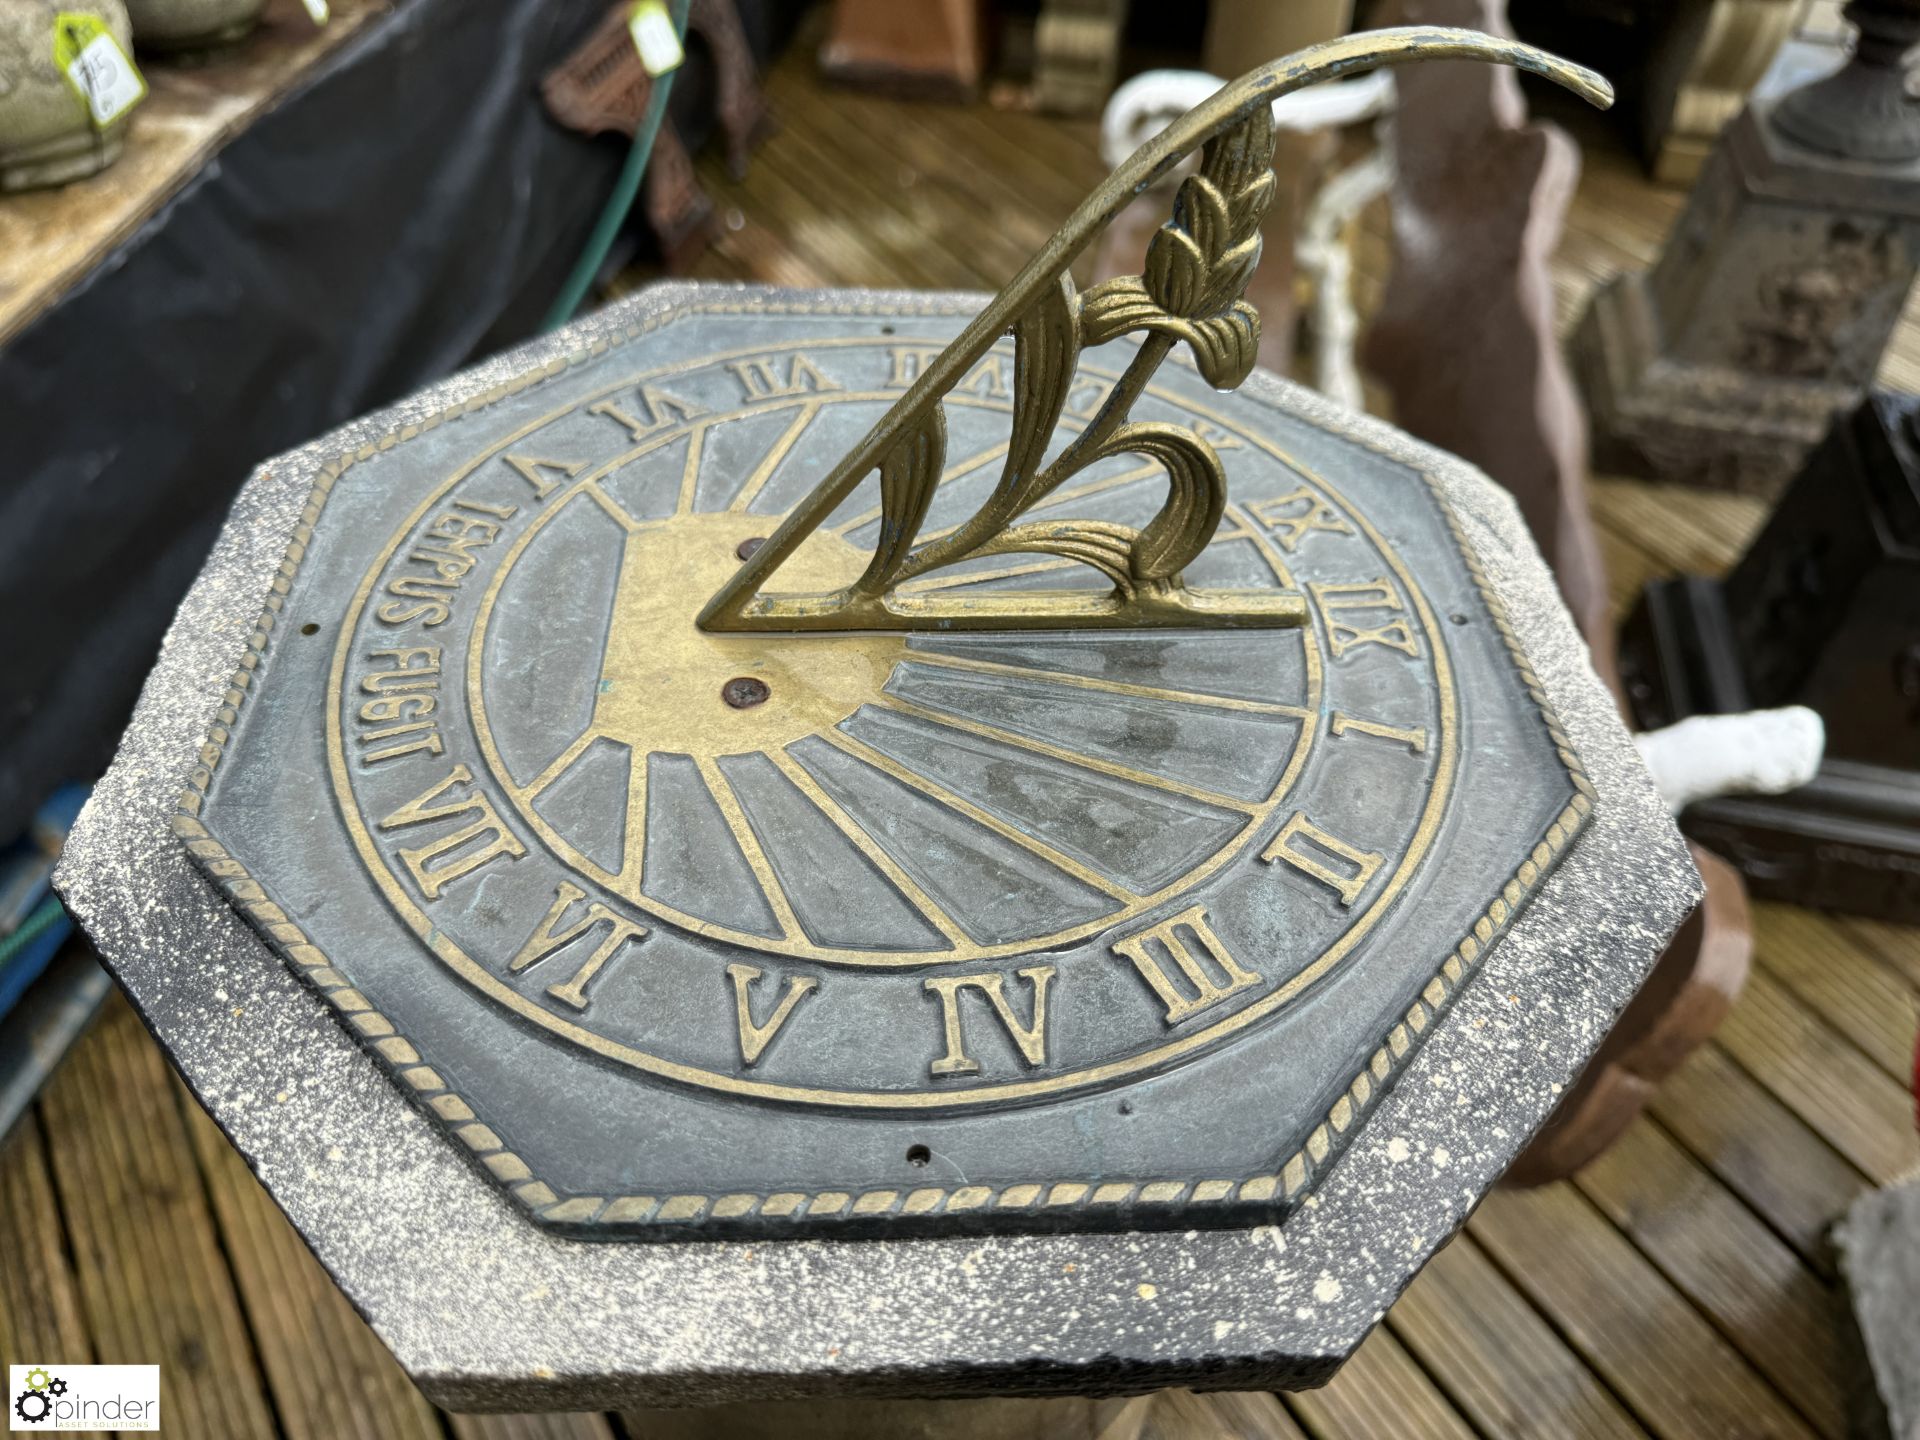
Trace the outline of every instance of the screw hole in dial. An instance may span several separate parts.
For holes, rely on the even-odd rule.
[[[741,676],[730,679],[722,686],[721,695],[726,704],[735,709],[747,709],[761,704],[770,698],[770,687],[762,680],[749,676]]]

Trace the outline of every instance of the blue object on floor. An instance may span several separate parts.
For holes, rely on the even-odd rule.
[[[37,809],[28,832],[0,852],[0,1018],[6,1015],[42,974],[72,932],[72,922],[48,883],[66,838],[92,787],[69,783],[56,789]]]

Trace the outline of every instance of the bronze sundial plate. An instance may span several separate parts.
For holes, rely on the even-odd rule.
[[[1190,584],[1304,596],[1307,626],[1252,630],[715,635],[693,626],[703,604],[972,313],[973,300],[865,301],[747,290],[687,291],[622,334],[528,372],[326,465],[176,823],[208,875],[466,1153],[541,1225],[605,1240],[1190,1227],[1275,1221],[1311,1192],[1584,827],[1594,794],[1439,488],[1416,468],[1283,408],[1265,383],[1219,394],[1184,363],[1163,366],[1135,413],[1195,428],[1224,460],[1231,503]],[[977,507],[1007,445],[1011,347],[989,354],[948,398],[949,458],[926,525],[935,535]],[[878,540],[878,495],[853,494],[791,559],[782,579],[827,588],[857,577]],[[1165,498],[1159,467],[1135,454],[1101,462],[1059,498],[1081,515],[1140,526]],[[931,583],[980,596],[1103,583],[1068,560],[1031,554],[974,561]],[[1125,367],[1126,342],[1086,353],[1060,425],[1064,445]]]

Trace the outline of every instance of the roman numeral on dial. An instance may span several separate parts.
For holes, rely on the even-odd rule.
[[[1308,588],[1325,619],[1333,656],[1337,659],[1366,646],[1377,645],[1417,658],[1421,651],[1395,588],[1386,578],[1356,583],[1310,582]]]
[[[1295,812],[1260,857],[1269,864],[1284,863],[1335,891],[1342,905],[1350,908],[1384,863],[1382,853],[1363,850],[1318,827],[1301,812]]]
[[[967,1053],[963,1031],[961,993],[971,988],[982,993],[1030,1069],[1046,1062],[1047,995],[1057,967],[1049,964],[1023,968],[1017,974],[1028,983],[1031,999],[1028,1019],[1021,1020],[1006,992],[1006,977],[998,973],[930,978],[924,981],[925,990],[940,999],[946,1054],[930,1063],[929,1072],[935,1076],[979,1074],[980,1064]]]
[[[1260,985],[1264,977],[1239,965],[1210,925],[1203,905],[1196,905],[1144,931],[1113,944],[1113,951],[1131,961],[1165,1009],[1165,1023],[1170,1028],[1239,992]],[[1170,963],[1181,978],[1177,981],[1167,968]]]

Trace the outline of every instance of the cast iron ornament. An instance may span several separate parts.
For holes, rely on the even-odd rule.
[[[1258,318],[1240,295],[1257,258],[1275,95],[1349,71],[1437,55],[1524,65],[1604,104],[1605,82],[1526,47],[1469,32],[1417,29],[1362,33],[1261,69],[1225,88],[1131,158],[994,301],[717,288],[327,466],[175,823],[202,868],[462,1148],[539,1223],[585,1237],[836,1236],[1272,1222],[1300,1202],[1584,824],[1594,793],[1439,490],[1397,459],[1288,413],[1251,372]],[[1075,293],[1066,267],[1128,197],[1203,146],[1143,274]]]

